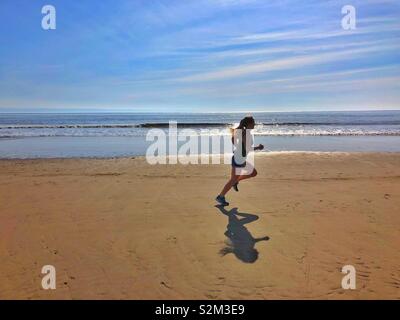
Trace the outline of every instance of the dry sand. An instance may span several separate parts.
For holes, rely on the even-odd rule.
[[[257,157],[256,162],[259,174],[255,179],[241,182],[239,193],[232,192],[227,195],[231,204],[227,211],[240,213],[229,217],[215,207],[214,198],[228,178],[230,167],[226,165],[148,165],[143,158],[107,159],[0,160],[0,299],[148,299],[279,299],[283,298],[362,299],[400,299],[400,154],[290,153],[273,153]],[[357,270],[357,290],[342,290],[341,285],[341,267],[349,263]],[[41,267],[50,264],[57,269],[57,290],[41,290]],[[267,236],[269,240],[254,241]]]

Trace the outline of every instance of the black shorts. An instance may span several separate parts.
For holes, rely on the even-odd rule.
[[[231,163],[232,167],[239,168],[244,168],[246,166],[246,162],[245,162],[242,164],[237,164],[235,161],[234,156],[232,156],[232,161]]]

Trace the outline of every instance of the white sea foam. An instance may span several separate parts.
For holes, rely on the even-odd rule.
[[[215,135],[231,135],[231,128],[236,127],[242,115],[227,113],[223,114],[0,114],[0,137],[129,137],[145,137],[150,128],[159,128],[168,132],[169,121],[176,121],[179,130],[186,129],[194,129],[196,135],[206,136]],[[400,136],[400,111],[379,111],[374,112],[326,112],[258,113],[254,115],[257,123],[253,131],[256,136],[371,136]]]
[[[89,127],[75,126],[62,127],[58,126],[43,126],[37,127],[33,126],[25,127],[0,126],[0,137],[50,137],[54,136],[77,137],[81,136],[96,137],[116,137],[120,136],[133,137],[144,137],[149,129],[145,128],[114,126]],[[254,135],[259,136],[400,136],[400,125],[394,125],[378,126],[380,125],[356,126],[315,126],[311,125],[303,126],[284,126],[280,125],[274,126],[266,126],[262,125],[256,127],[253,131]],[[230,129],[226,127],[213,127],[211,128],[191,128],[196,135],[206,136],[221,135],[231,135]],[[163,129],[167,134],[169,129]]]

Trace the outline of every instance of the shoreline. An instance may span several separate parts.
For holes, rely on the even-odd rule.
[[[387,155],[400,154],[400,151],[383,151],[379,152],[371,151],[288,151],[283,150],[283,151],[256,151],[256,157],[275,156],[279,155],[302,154],[308,154],[321,155],[325,154],[340,155]],[[143,155],[134,155],[130,156],[99,157],[93,156],[69,157],[42,157],[24,158],[0,158],[0,162],[15,161],[29,161],[64,160],[119,160],[140,159],[145,160],[147,156]],[[203,155],[224,157],[224,154],[194,154],[190,156],[199,157]],[[223,163],[217,164],[207,163],[203,164],[199,163],[197,164],[187,164],[190,165],[229,165],[230,163],[225,164]],[[179,155],[176,157],[185,157],[185,155]],[[230,153],[226,155],[232,156],[233,154]],[[171,157],[171,155],[166,155],[167,158]],[[167,164],[168,165],[175,165],[173,164]],[[154,164],[157,165],[163,165],[161,164]],[[184,164],[178,163],[180,165]]]
[[[0,139],[0,158],[14,159],[33,158],[106,158],[122,157],[144,156],[154,142],[146,141],[144,137],[104,137],[100,138],[96,137],[41,137],[39,138],[32,138]],[[263,137],[255,136],[255,144],[263,144],[267,150],[274,152],[286,152],[290,151],[311,152],[400,152],[400,136],[368,136],[360,137],[356,136],[336,137]],[[211,147],[215,144],[210,140],[205,150],[199,149],[202,144],[198,143],[195,152],[203,151],[210,153],[214,152]],[[178,152],[183,145],[184,142],[178,142]],[[229,152],[231,149],[230,144],[224,152]],[[221,141],[221,147],[225,148],[225,142]],[[225,149],[218,148],[219,153]]]

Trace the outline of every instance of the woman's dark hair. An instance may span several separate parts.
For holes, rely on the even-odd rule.
[[[241,120],[239,126],[235,129],[246,129],[248,128],[250,124],[255,124],[255,121],[253,117],[251,116],[247,116]]]

